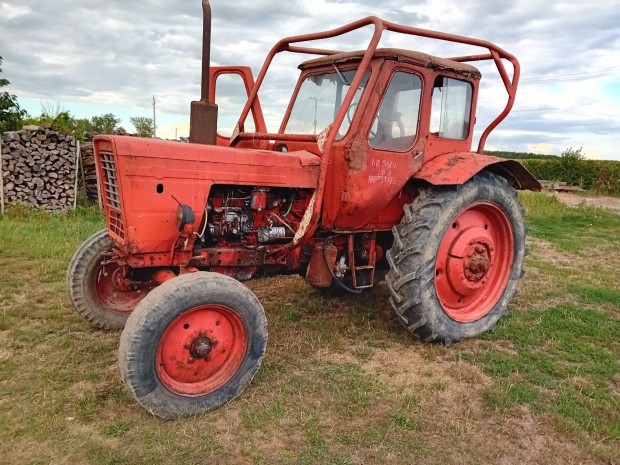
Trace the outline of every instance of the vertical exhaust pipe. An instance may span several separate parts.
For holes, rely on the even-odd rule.
[[[217,121],[217,105],[209,100],[210,86],[210,54],[211,32],[211,8],[208,0],[202,0],[203,16],[203,32],[202,55],[201,96],[199,101],[191,101],[190,124],[190,143],[208,144],[212,145],[216,144]]]

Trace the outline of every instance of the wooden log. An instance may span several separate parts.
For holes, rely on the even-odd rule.
[[[0,137],[0,215],[4,217],[4,187],[3,174],[4,170],[3,166],[2,147],[2,137]]]

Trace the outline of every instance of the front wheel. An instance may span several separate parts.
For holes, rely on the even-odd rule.
[[[66,282],[71,303],[79,314],[94,327],[102,329],[119,329],[123,328],[128,317],[138,303],[148,293],[148,289],[129,290],[122,285],[124,274],[124,269],[113,262],[106,263],[112,253],[112,244],[106,229],[92,235],[77,249],[69,265],[66,278]]]
[[[494,326],[501,316],[507,312],[508,303],[515,293],[518,280],[523,274],[522,268],[525,252],[525,229],[522,208],[514,191],[503,178],[483,171],[461,186],[431,187],[423,190],[413,202],[405,207],[405,214],[399,225],[393,228],[395,245],[387,254],[391,269],[386,279],[391,295],[390,301],[400,320],[412,334],[424,340],[448,343],[480,335]]]
[[[154,415],[166,419],[170,419],[196,414],[222,406],[238,396],[249,384],[258,370],[266,349],[267,335],[267,323],[263,307],[253,293],[245,286],[232,278],[217,273],[197,272],[179,276],[163,283],[141,301],[129,318],[121,337],[119,349],[119,364],[121,375],[129,391],[142,406]]]

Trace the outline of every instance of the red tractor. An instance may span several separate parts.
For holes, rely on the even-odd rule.
[[[408,331],[420,339],[448,344],[486,332],[505,314],[522,272],[525,249],[524,220],[516,189],[540,189],[538,181],[517,162],[482,154],[487,135],[507,116],[514,102],[520,70],[516,58],[490,42],[405,26],[370,17],[333,30],[281,39],[270,51],[255,83],[249,67],[209,67],[210,6],[204,1],[202,100],[192,103],[190,143],[112,136],[96,136],[94,143],[107,227],[87,240],[75,253],[68,271],[68,289],[75,309],[96,328],[123,328],[119,352],[120,372],[129,390],[141,405],[158,417],[174,418],[216,408],[240,395],[259,368],[267,344],[267,322],[261,302],[240,282],[261,275],[300,273],[312,287],[360,293],[385,278],[396,315]],[[301,73],[278,131],[268,133],[257,95],[274,55],[283,51],[317,56],[299,65]],[[488,60],[495,65],[508,95],[505,108],[482,133],[476,153],[471,150],[481,72],[467,62]],[[230,139],[218,134],[215,89],[219,77],[229,73],[242,77],[249,95]],[[411,50],[376,48],[385,30],[482,48],[482,54],[442,58]],[[365,27],[373,29],[372,37],[365,50],[345,52],[309,47],[307,42],[335,37]],[[513,65],[509,76],[503,64]]]

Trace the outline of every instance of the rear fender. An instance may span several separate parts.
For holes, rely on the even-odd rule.
[[[424,163],[421,169],[411,178],[424,180],[434,185],[456,185],[463,184],[479,172],[485,169],[506,178],[510,185],[519,190],[527,189],[537,191],[541,190],[541,186],[537,179],[519,162],[512,160],[470,152],[446,153]]]

